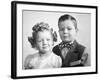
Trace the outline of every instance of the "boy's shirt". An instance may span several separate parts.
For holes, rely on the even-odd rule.
[[[71,67],[76,66],[84,66],[85,62],[86,62],[88,57],[88,53],[86,51],[84,54],[85,48],[85,47],[76,42],[76,39],[71,45],[69,44],[68,48],[66,45],[68,44],[65,43],[64,45],[62,42],[54,47],[53,50],[54,53],[58,55],[62,58],[62,67],[69,67],[73,66]],[[62,47],[63,45],[64,47],[65,48]]]

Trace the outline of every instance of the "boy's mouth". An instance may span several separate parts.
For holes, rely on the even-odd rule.
[[[49,46],[43,46],[43,49],[47,48]]]
[[[70,40],[70,36],[63,36],[63,39],[66,40]]]
[[[65,38],[69,38],[69,36],[64,35],[63,37]]]

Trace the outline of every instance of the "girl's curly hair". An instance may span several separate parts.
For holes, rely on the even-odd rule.
[[[55,31],[53,33],[53,29],[49,27],[50,26],[46,23],[42,22],[38,23],[37,24],[33,26],[32,31],[33,29],[32,36],[30,37],[28,37],[28,41],[29,41],[32,47],[33,48],[37,47],[35,46],[36,44],[36,37],[38,32],[41,31],[47,30],[50,31],[53,38],[53,42],[54,40],[56,43],[57,39],[57,35]]]

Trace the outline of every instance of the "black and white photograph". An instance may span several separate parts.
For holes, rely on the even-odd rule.
[[[96,26],[97,20],[97,8],[96,6],[76,5],[59,4],[45,3],[25,2],[21,2],[13,1],[12,4],[12,42],[12,68],[11,75],[12,73],[12,78],[28,78],[32,77],[32,78],[36,77],[57,76],[70,75],[91,74],[96,74],[97,72],[97,32],[96,34],[97,28],[97,24]]]

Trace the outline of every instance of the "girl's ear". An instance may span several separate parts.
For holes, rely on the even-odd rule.
[[[54,46],[54,40],[52,43],[52,46]]]

